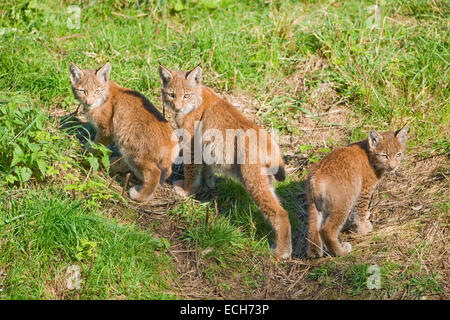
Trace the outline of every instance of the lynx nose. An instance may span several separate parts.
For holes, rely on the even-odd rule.
[[[392,161],[390,162],[389,163],[389,169],[391,170],[395,170],[397,167],[398,166],[398,162],[396,161]]]
[[[95,97],[87,97],[86,102],[88,105],[92,105],[94,104],[96,100]]]
[[[182,101],[178,100],[179,101],[175,100],[174,103],[175,108],[178,112],[179,111],[183,109],[183,106]]]

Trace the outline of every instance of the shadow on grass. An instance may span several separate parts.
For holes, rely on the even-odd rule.
[[[267,238],[271,246],[274,242],[274,231],[270,224],[263,216],[255,203],[250,197],[241,183],[234,179],[221,176],[217,180],[215,189],[196,195],[196,200],[209,203],[210,207],[217,208],[218,214],[227,216],[236,225],[242,228],[254,236],[257,241]],[[297,181],[289,177],[283,182],[277,183],[275,190],[280,200],[283,207],[288,211],[291,225],[292,234],[293,258],[306,258],[307,211],[307,206],[305,196],[305,181]]]
[[[246,231],[248,235],[258,241],[262,241],[267,238],[270,245],[274,244],[274,233],[270,224],[264,217],[241,183],[234,179],[223,176],[217,176],[216,188],[195,195],[195,199],[201,202],[206,203],[220,215],[228,218],[233,225]],[[288,211],[291,224],[293,251],[293,258],[301,258],[305,256],[306,248],[306,240],[305,240],[307,224],[305,192],[305,182],[288,176],[285,181],[276,183],[276,192],[280,199],[282,206]],[[78,118],[76,112],[59,117],[60,129],[76,136],[85,149],[90,141],[94,139],[97,130],[93,125]],[[172,175],[166,180],[170,185],[175,181],[183,178],[184,165],[174,165],[172,167]],[[112,151],[111,160],[121,156],[117,147],[112,144],[107,147]],[[122,187],[125,182],[125,174],[120,174],[113,177]],[[130,182],[137,182],[135,176]]]
[[[292,258],[306,258],[306,251],[307,219],[307,207],[305,181],[303,180],[295,180],[289,177],[285,181],[278,184],[276,190],[279,197],[284,208],[289,212],[292,230],[292,243],[293,249]]]

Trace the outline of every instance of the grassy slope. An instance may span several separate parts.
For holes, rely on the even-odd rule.
[[[22,191],[24,195],[19,199],[10,200],[4,204],[9,208],[2,213],[8,222],[2,229],[3,239],[0,262],[7,276],[6,286],[2,294],[3,298],[22,299],[54,298],[107,299],[131,298],[136,299],[157,299],[175,297],[167,288],[170,277],[170,263],[167,256],[157,256],[156,252],[161,248],[161,241],[144,231],[137,230],[133,226],[121,225],[114,220],[109,221],[83,207],[83,203],[61,194],[56,190],[42,190],[38,192],[27,190]],[[67,290],[67,270],[72,264],[80,267],[83,290]],[[21,217],[13,221],[9,220],[13,217]]]
[[[180,11],[173,0],[164,6],[162,1],[94,1],[87,3],[59,1],[26,2],[4,1],[0,6],[0,86],[2,105],[21,109],[25,104],[46,112],[75,110],[67,73],[68,62],[73,61],[82,66],[96,67],[107,61],[112,62],[114,79],[122,85],[141,91],[155,102],[159,101],[158,61],[172,68],[188,69],[200,63],[205,70],[205,83],[219,91],[243,92],[258,103],[257,118],[287,135],[303,136],[294,118],[313,115],[320,126],[322,110],[312,94],[324,84],[329,84],[350,113],[345,122],[346,136],[342,138],[327,137],[330,147],[364,137],[369,128],[393,129],[408,121],[410,125],[410,150],[424,157],[448,152],[449,119],[448,76],[449,47],[446,32],[449,8],[444,1],[383,1],[380,15],[374,15],[373,3],[369,1],[322,1],[267,3],[263,1],[199,1]],[[45,173],[31,157],[13,165],[15,143],[24,148],[28,144],[15,138],[27,125],[13,132],[0,122],[0,126],[14,142],[6,147],[2,139],[1,169],[6,173],[2,178],[2,223],[0,227],[2,251],[0,271],[7,274],[0,297],[147,298],[167,297],[165,292],[173,292],[177,276],[165,241],[135,225],[136,213],[120,214],[129,204],[118,195],[110,196],[105,190],[110,181],[103,173],[88,172],[91,162],[72,138],[72,144],[55,143],[54,153],[72,157],[73,161],[52,156]],[[240,186],[233,182],[222,182],[217,195],[219,217],[206,226],[203,222],[216,203],[181,202],[170,212],[171,219],[180,219],[187,224],[182,238],[190,247],[203,252],[204,275],[209,283],[229,293],[238,280],[246,295],[257,289],[269,278],[262,267],[251,266],[255,259],[267,257],[271,231]],[[363,288],[370,259],[353,254],[349,258],[327,261],[312,270],[306,280],[330,289],[330,298],[343,289],[340,280],[345,278],[348,296],[381,298],[396,297],[416,298],[429,293],[442,292],[442,279],[413,268],[401,273],[399,265],[389,260],[378,262],[387,278],[402,275],[396,283],[375,294]],[[302,208],[297,194],[302,191],[302,172],[276,188],[291,215],[294,228],[298,225],[296,217]],[[80,293],[67,292],[60,283],[68,264],[82,263],[86,285]],[[66,217],[60,223],[76,229],[70,241],[63,240],[50,223],[60,215]],[[77,259],[81,239],[95,243],[96,253],[88,259]],[[74,15],[66,10],[71,3],[81,7],[80,29],[70,29],[66,23]],[[68,139],[56,130],[57,123],[49,122],[32,132],[50,132],[62,140]],[[439,218],[449,210],[445,201],[439,200],[432,212]],[[52,153],[51,148],[35,134],[28,138],[39,144],[46,155]],[[312,145],[309,155],[315,157],[319,145],[312,141],[303,141],[303,146]],[[64,211],[69,202],[80,204],[75,211]],[[24,183],[27,171],[16,167],[31,167],[32,177]],[[290,78],[302,83],[299,89],[291,87]],[[320,62],[321,68],[306,68],[312,61]],[[29,264],[31,255],[40,257],[35,264]],[[31,230],[48,230],[44,237]],[[29,124],[38,114],[32,114],[24,123]],[[430,196],[442,199],[442,190]],[[135,254],[130,254],[126,248],[136,246]],[[138,270],[133,278],[129,269],[133,266]],[[154,248],[160,250],[158,258],[151,252]],[[10,117],[7,109],[0,120]],[[123,276],[115,279],[121,266]],[[115,232],[120,238],[107,238]],[[312,288],[309,297],[317,296]],[[220,5],[208,9],[212,2]],[[136,238],[144,244],[138,247]]]

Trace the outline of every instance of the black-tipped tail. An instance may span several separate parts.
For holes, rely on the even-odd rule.
[[[280,166],[278,169],[277,173],[273,175],[277,181],[284,181],[286,178],[286,174],[284,166]]]

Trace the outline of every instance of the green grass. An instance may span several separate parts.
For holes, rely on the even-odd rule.
[[[435,294],[444,294],[442,282],[442,275],[438,272],[434,272],[430,275],[419,268],[420,264],[416,261],[414,265],[406,267],[402,265],[387,260],[374,264],[367,262],[367,259],[357,259],[350,256],[332,261],[324,262],[319,266],[310,271],[308,278],[314,281],[325,293],[323,298],[336,299],[343,297],[351,299],[397,299],[401,296],[411,299],[417,299]],[[375,277],[379,275],[378,289],[376,286]],[[376,272],[371,266],[379,268]],[[370,289],[369,284],[375,286]]]
[[[77,139],[59,130],[57,119],[48,117],[37,105],[40,100],[31,98],[28,94],[12,94],[4,92],[0,96],[0,135],[2,150],[0,154],[0,253],[0,273],[7,276],[2,277],[0,299],[144,299],[172,299],[177,297],[172,285],[176,278],[173,265],[162,239],[133,224],[133,220],[122,206],[121,220],[113,219],[106,209],[122,202],[120,195],[108,186],[109,181],[103,171],[109,163],[109,159],[102,161],[85,154]],[[79,289],[69,289],[67,283],[70,276],[67,272],[73,265],[79,267],[81,283]]]
[[[173,274],[171,262],[164,250],[161,240],[153,236],[148,232],[132,225],[123,225],[116,221],[107,220],[98,212],[87,210],[83,201],[72,198],[53,189],[40,189],[36,190],[16,190],[20,197],[15,196],[10,192],[1,192],[0,203],[3,209],[0,225],[1,245],[0,263],[3,272],[7,274],[6,280],[2,285],[4,289],[0,294],[1,299],[56,299],[67,298],[90,299],[162,299],[175,298],[174,292],[169,291]],[[75,265],[80,268],[81,283],[80,289],[67,290],[68,268]]]
[[[448,1],[378,1],[382,9],[376,14],[373,1],[292,1],[176,0],[130,1],[126,0],[84,1],[41,1],[7,0],[0,4],[0,222],[1,243],[0,270],[7,273],[0,298],[174,298],[173,282],[177,275],[164,241],[135,225],[133,213],[120,222],[110,216],[109,210],[120,211],[129,204],[117,192],[108,188],[110,181],[102,168],[108,167],[107,151],[97,158],[85,154],[77,140],[58,129],[58,122],[47,114],[55,110],[74,111],[76,103],[70,88],[67,65],[71,61],[82,67],[95,68],[110,60],[112,67],[112,78],[120,84],[142,92],[158,105],[160,85],[157,69],[159,62],[170,68],[190,69],[199,64],[204,68],[204,82],[216,90],[249,96],[261,107],[256,113],[267,127],[274,127],[282,133],[302,134],[293,116],[309,115],[321,126],[334,126],[321,119],[321,105],[317,105],[312,92],[324,84],[330,84],[351,114],[345,126],[350,134],[343,140],[326,136],[327,146],[331,148],[366,136],[369,129],[396,129],[408,122],[410,129],[408,147],[423,156],[449,152],[448,131],[450,110],[448,80],[449,76]],[[268,257],[273,239],[273,231],[238,182],[221,179],[218,184],[216,213],[214,200],[202,203],[191,200],[179,203],[167,216],[179,219],[186,225],[182,239],[190,247],[203,253],[207,266],[205,273],[209,281],[225,290],[233,290],[232,278],[239,274],[247,290],[259,287],[266,277],[250,265],[253,259]],[[326,282],[335,289],[343,276],[348,296],[390,297],[407,288],[406,297],[417,298],[428,292],[438,292],[439,276],[415,270],[378,295],[363,288],[366,260],[352,267],[321,266],[311,272],[309,280]],[[282,204],[289,212],[294,230],[298,226],[297,216],[301,205],[298,195],[304,188],[304,172],[276,185]],[[59,290],[68,265],[81,264],[84,283],[81,291]],[[308,154],[311,163],[318,160],[330,149],[304,140],[297,151]],[[81,9],[79,29],[69,27],[75,12],[67,12],[71,4]],[[287,79],[298,74],[301,85],[295,93]],[[398,275],[399,270],[381,265],[382,276]],[[322,62],[322,67],[308,69],[308,62]],[[442,211],[448,211],[448,203],[441,203]]]
[[[73,101],[67,74],[68,61],[74,61],[82,66],[95,67],[110,60],[113,67],[113,78],[123,85],[154,95],[160,90],[157,69],[158,61],[172,68],[188,69],[200,63],[205,68],[205,83],[219,89],[242,88],[256,96],[259,101],[273,106],[272,113],[265,116],[265,121],[281,127],[288,107],[302,107],[306,99],[273,92],[275,87],[282,86],[285,76],[295,71],[297,63],[316,57],[327,60],[327,67],[306,78],[306,84],[313,89],[320,83],[333,82],[340,95],[352,103],[357,123],[352,128],[352,139],[361,138],[368,126],[384,129],[410,121],[415,143],[429,143],[429,138],[442,136],[442,126],[449,122],[448,81],[449,42],[444,31],[449,6],[446,2],[414,1],[385,1],[379,14],[375,16],[372,1],[351,1],[319,4],[315,2],[297,4],[293,2],[267,3],[263,1],[216,1],[219,5],[212,9],[194,2],[188,7],[177,7],[175,1],[155,2],[102,1],[85,4],[72,3],[81,9],[80,29],[70,29],[67,22],[72,16],[67,12],[68,4],[64,2],[36,4],[19,1],[7,1],[2,4],[0,24],[3,29],[2,44],[0,88],[30,93],[39,97],[47,109],[56,104],[67,107]],[[57,38],[74,34],[83,36],[61,40]]]

